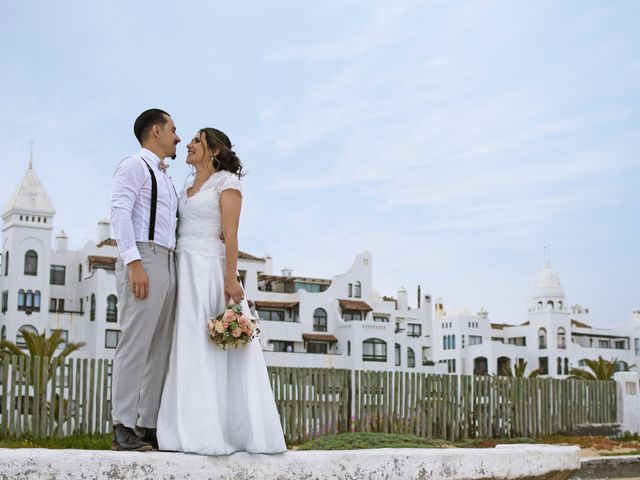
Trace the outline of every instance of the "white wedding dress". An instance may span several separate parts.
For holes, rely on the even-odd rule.
[[[216,172],[190,199],[183,190],[179,203],[179,223],[176,253],[178,287],[176,313],[172,349],[158,417],[157,432],[160,449],[211,455],[228,455],[238,451],[257,453],[279,453],[287,450],[263,355],[257,338],[245,346],[224,350],[213,343],[206,332],[207,320],[212,316],[223,312],[226,306],[224,291],[225,263],[225,248],[219,237],[221,230],[220,195],[223,190],[234,189],[241,191],[240,179],[229,172]],[[243,299],[242,306],[244,312],[250,312],[247,302]]]

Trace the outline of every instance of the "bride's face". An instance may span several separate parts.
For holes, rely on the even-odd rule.
[[[199,165],[203,165],[210,159],[211,155],[204,141],[203,134],[201,133],[197,133],[186,147],[188,154],[186,159],[186,163],[194,166]]]

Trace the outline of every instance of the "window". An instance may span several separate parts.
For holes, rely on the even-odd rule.
[[[624,340],[615,340],[614,343],[614,348],[617,349],[626,349],[626,341]]]
[[[563,327],[559,327],[557,333],[557,347],[560,349],[566,349],[566,339],[565,330]]]
[[[401,348],[399,344],[397,342],[395,345],[395,366],[401,366]]]
[[[82,296],[80,299],[80,313],[83,314],[84,312],[84,299]]]
[[[41,299],[41,293],[38,289],[34,292],[33,299],[33,309],[36,311],[40,311]]]
[[[96,303],[95,294],[93,294],[91,295],[90,306],[90,321],[95,321],[95,317]]]
[[[562,360],[559,356],[557,359],[557,375],[562,375]]]
[[[307,343],[307,353],[322,354],[327,354],[328,352],[328,343],[326,342],[313,342],[311,341]]]
[[[454,359],[451,359],[447,360],[447,367],[448,373],[455,373],[456,371],[456,360]]]
[[[24,325],[18,329],[18,333],[16,335],[16,345],[22,348],[26,347],[26,343],[24,339],[23,332],[24,331],[31,333],[38,334],[37,330],[34,326],[30,325]]]
[[[78,267],[78,282],[81,282],[82,280],[82,264],[79,264]]]
[[[313,331],[323,332],[327,332],[327,315],[326,311],[322,308],[318,308],[314,310],[313,319]]]
[[[68,343],[68,330],[56,329],[51,329],[52,332],[56,331],[60,331],[61,333],[61,339],[64,341],[59,344],[57,348],[60,349],[64,348]]]
[[[410,337],[420,337],[421,335],[421,325],[419,324],[408,324],[407,327],[408,325],[407,335]]]
[[[18,303],[17,301],[18,306],[18,310],[24,310],[25,304],[25,291],[22,289],[21,288],[18,292]]]
[[[8,309],[8,290],[4,290],[2,293],[2,313],[5,313]]]
[[[387,346],[386,342],[380,339],[376,338],[370,338],[363,341],[362,346],[362,361],[370,361],[387,362]]]
[[[271,340],[270,342],[273,347],[273,351],[276,352],[293,352],[293,342],[289,341]]]
[[[598,347],[601,348],[610,348],[610,343],[608,339],[598,339]]]
[[[429,347],[422,347],[422,364],[423,366],[428,365],[432,365],[433,363],[429,358]]]
[[[564,375],[568,375],[570,370],[569,367],[569,362],[568,358],[564,358]]]
[[[542,328],[540,328],[538,332],[539,345],[539,349],[546,349],[547,347],[546,334],[546,329]]]
[[[50,304],[49,311],[52,312],[64,312],[65,308],[65,300],[63,299],[51,298],[50,300]]]
[[[117,306],[117,297],[114,295],[108,295],[107,300],[106,321],[114,323],[117,322],[117,313],[118,315]]]
[[[375,315],[373,317],[373,321],[376,322],[385,323],[389,323],[389,316]]]
[[[38,255],[34,250],[29,250],[25,253],[24,266],[24,275],[35,276],[37,275]]]
[[[275,321],[285,321],[285,314],[284,310],[274,310],[258,309],[257,312],[259,317],[264,320]]]
[[[636,356],[640,355],[640,338],[636,338],[634,344],[635,342],[635,354]]]
[[[31,290],[27,290],[25,297],[25,307],[29,308],[33,308],[33,293]]]
[[[361,282],[357,281],[354,286],[354,297],[359,298],[361,298]]]
[[[538,368],[541,370],[541,374],[543,375],[547,375],[548,373],[548,357],[539,357],[539,364]]]
[[[343,311],[343,317],[344,321],[362,321],[362,312],[360,311]]]
[[[5,254],[4,261],[4,276],[8,276],[9,270],[9,252],[8,250]]]
[[[551,300],[550,299],[547,303],[547,305],[552,311],[554,308],[554,302]]]
[[[526,346],[526,337],[514,337],[508,339],[508,344],[510,344],[520,346]]]
[[[347,355],[350,356],[351,354],[351,345],[350,341],[347,341]]]
[[[542,301],[539,301],[537,304],[537,310],[540,311],[543,309],[543,305]]]
[[[0,340],[6,340],[6,334],[7,330],[6,326],[3,325],[1,329],[0,338]]]
[[[482,344],[482,336],[474,335],[469,335],[468,340],[469,345],[473,345]]]
[[[353,295],[353,285],[354,284],[350,283],[348,285],[348,297],[352,297]]]
[[[412,348],[408,347],[407,348],[407,366],[410,368],[415,368],[415,354]]]
[[[451,338],[451,348],[454,349],[456,348],[455,343],[455,335],[452,335]]]
[[[107,329],[109,330],[105,330],[105,348],[112,349],[117,348],[121,334],[121,330],[111,330]]]
[[[65,279],[66,267],[57,265],[51,265],[50,274],[50,285],[65,285]]]

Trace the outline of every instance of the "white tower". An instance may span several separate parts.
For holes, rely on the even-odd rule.
[[[2,212],[2,255],[3,263],[0,278],[0,289],[2,293],[2,310],[0,320],[3,337],[13,341],[21,341],[17,331],[23,327],[42,333],[46,327],[48,318],[50,262],[53,222],[55,209],[48,196],[34,169],[30,158],[28,168],[18,187],[10,198]]]

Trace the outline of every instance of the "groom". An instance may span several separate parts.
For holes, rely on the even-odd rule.
[[[168,113],[158,109],[151,109],[142,113],[135,121],[134,133],[143,148],[136,154],[123,159],[116,168],[112,181],[111,220],[119,251],[119,257],[116,263],[116,283],[120,309],[121,334],[113,362],[112,394],[113,450],[147,451],[157,447],[156,424],[161,395],[169,359],[174,315],[176,286],[174,252],[178,199],[172,181],[161,166],[166,157],[176,158],[176,146],[180,141],[173,121]]]

